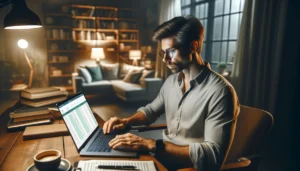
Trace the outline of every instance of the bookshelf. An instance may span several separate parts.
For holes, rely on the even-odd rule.
[[[139,31],[137,27],[136,11],[132,9],[119,8],[103,6],[80,5],[73,4],[71,7],[72,21],[72,39],[75,43],[103,47],[107,49],[115,49],[113,50],[107,50],[107,52],[115,52],[118,62],[128,62],[128,60],[121,60],[128,58],[128,54],[129,50],[134,49],[139,49]],[[121,55],[124,58],[120,58]]]
[[[73,43],[72,38],[72,29],[71,20],[72,16],[70,13],[70,4],[56,4],[56,5],[45,3],[43,5],[44,12],[45,34],[47,49],[48,73],[49,86],[59,87],[63,87],[71,91],[72,79],[71,74],[73,71],[74,66],[73,65],[74,62],[72,58]]]

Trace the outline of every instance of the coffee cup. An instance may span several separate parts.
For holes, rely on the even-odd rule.
[[[39,170],[44,171],[50,170],[54,170],[58,168],[60,164],[61,160],[61,152],[57,150],[53,149],[48,149],[50,150],[45,150],[38,153],[34,156],[34,161],[35,167]]]

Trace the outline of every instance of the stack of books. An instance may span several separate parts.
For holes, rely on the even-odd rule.
[[[67,91],[62,91],[58,88],[48,88],[42,88],[26,89],[21,91],[21,101],[20,99],[21,106],[10,113],[10,119],[7,126],[7,131],[22,130],[28,126],[40,125],[45,124],[51,124],[54,119],[60,119],[61,115],[57,108],[54,104],[64,100],[67,98]]]
[[[48,88],[38,88],[26,89],[21,91],[21,104],[22,104],[34,107],[39,107],[48,105],[52,104],[57,103],[66,99],[68,94],[68,92],[66,91],[62,91],[58,88],[50,87],[46,87]]]

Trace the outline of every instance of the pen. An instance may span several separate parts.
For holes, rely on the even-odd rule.
[[[114,170],[112,169],[121,170],[136,170],[136,167],[134,166],[119,166],[105,165],[98,165],[97,167],[100,169],[110,169]]]

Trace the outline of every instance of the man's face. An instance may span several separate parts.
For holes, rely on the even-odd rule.
[[[176,73],[181,71],[189,66],[191,59],[189,53],[184,53],[182,49],[180,49],[174,48],[175,42],[174,38],[172,37],[168,37],[170,38],[165,38],[161,40],[162,49],[160,53],[163,60],[163,62],[165,62],[167,66],[172,72],[172,73]]]

